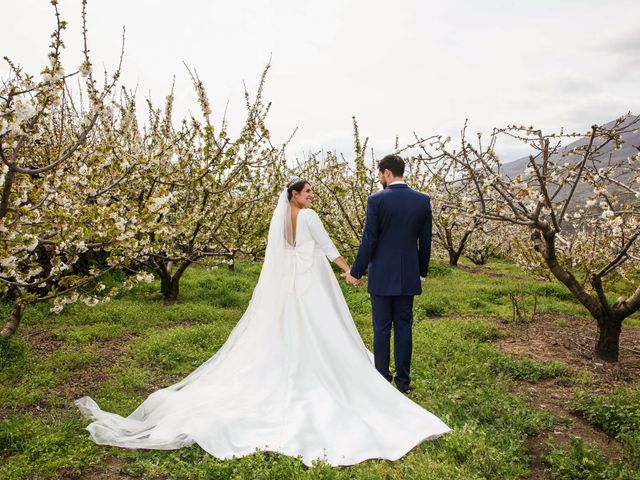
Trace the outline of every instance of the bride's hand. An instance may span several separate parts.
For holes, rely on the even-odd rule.
[[[350,271],[347,271],[341,274],[341,275],[345,280],[347,283],[357,287],[361,284],[361,280],[354,277],[350,274]]]

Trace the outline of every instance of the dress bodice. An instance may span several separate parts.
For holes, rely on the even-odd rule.
[[[313,240],[315,243],[331,262],[341,255],[340,254],[326,231],[317,213],[313,209],[305,208],[298,213],[296,228],[296,248],[302,248],[308,241]]]
[[[302,209],[298,214],[296,228],[296,238],[295,245],[288,249],[290,253],[289,259],[292,263],[286,267],[291,274],[291,283],[289,287],[290,292],[295,291],[300,294],[306,291],[313,284],[312,269],[314,263],[321,259],[323,253],[331,262],[341,255],[331,240],[316,212],[310,209]]]

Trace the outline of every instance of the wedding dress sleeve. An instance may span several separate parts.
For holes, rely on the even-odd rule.
[[[318,215],[314,210],[309,209],[308,218],[308,226],[313,239],[330,261],[333,261],[340,256],[340,254],[327,233]]]

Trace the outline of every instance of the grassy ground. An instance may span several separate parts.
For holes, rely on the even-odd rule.
[[[434,263],[423,295],[416,299],[412,372],[416,389],[409,396],[452,426],[453,433],[419,446],[398,462],[368,461],[352,467],[332,468],[322,462],[308,469],[297,459],[261,452],[232,461],[219,461],[195,446],[173,451],[138,451],[98,446],[89,441],[84,426],[88,423],[71,404],[75,398],[90,394],[104,408],[127,416],[151,391],[175,382],[212,355],[222,344],[244,310],[259,275],[260,265],[239,264],[234,274],[222,269],[191,268],[182,281],[180,303],[170,307],[161,306],[158,282],[140,285],[108,304],[92,308],[74,304],[59,315],[49,314],[47,305],[29,306],[18,336],[0,344],[0,479],[62,478],[142,478],[227,479],[231,478],[422,479],[511,479],[535,477],[539,473],[531,469],[535,460],[543,462],[548,478],[627,479],[640,478],[640,386],[634,382],[604,394],[574,374],[573,366],[559,361],[540,362],[507,354],[495,347],[494,342],[507,334],[499,319],[511,319],[510,291],[525,292],[529,303],[538,292],[538,311],[576,315],[587,314],[561,285],[530,280],[510,263],[496,261],[484,274]],[[613,459],[584,440],[573,440],[570,448],[549,444],[543,458],[534,459],[530,439],[563,427],[567,420],[535,406],[519,386],[551,381],[581,389],[572,400],[575,412],[621,445],[621,456]],[[371,349],[372,337],[369,300],[365,288],[342,287],[364,341]],[[8,305],[0,304],[0,319],[7,315]],[[635,328],[639,320],[626,321],[625,328]]]

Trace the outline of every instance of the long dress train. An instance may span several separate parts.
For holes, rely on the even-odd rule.
[[[127,417],[103,411],[89,396],[76,400],[76,406],[93,421],[87,428],[94,443],[130,448],[173,449],[196,443],[212,455],[222,459],[247,455],[259,449],[300,457],[306,466],[316,459],[323,459],[331,465],[350,465],[372,458],[396,460],[422,441],[432,439],[451,431],[445,423],[398,391],[375,370],[372,359],[356,328],[339,285],[326,257],[334,260],[338,254],[315,211],[302,209],[298,215],[295,247],[286,240],[288,205],[284,191],[271,221],[266,257],[258,283],[245,313],[219,351],[178,383],[154,392]]]

